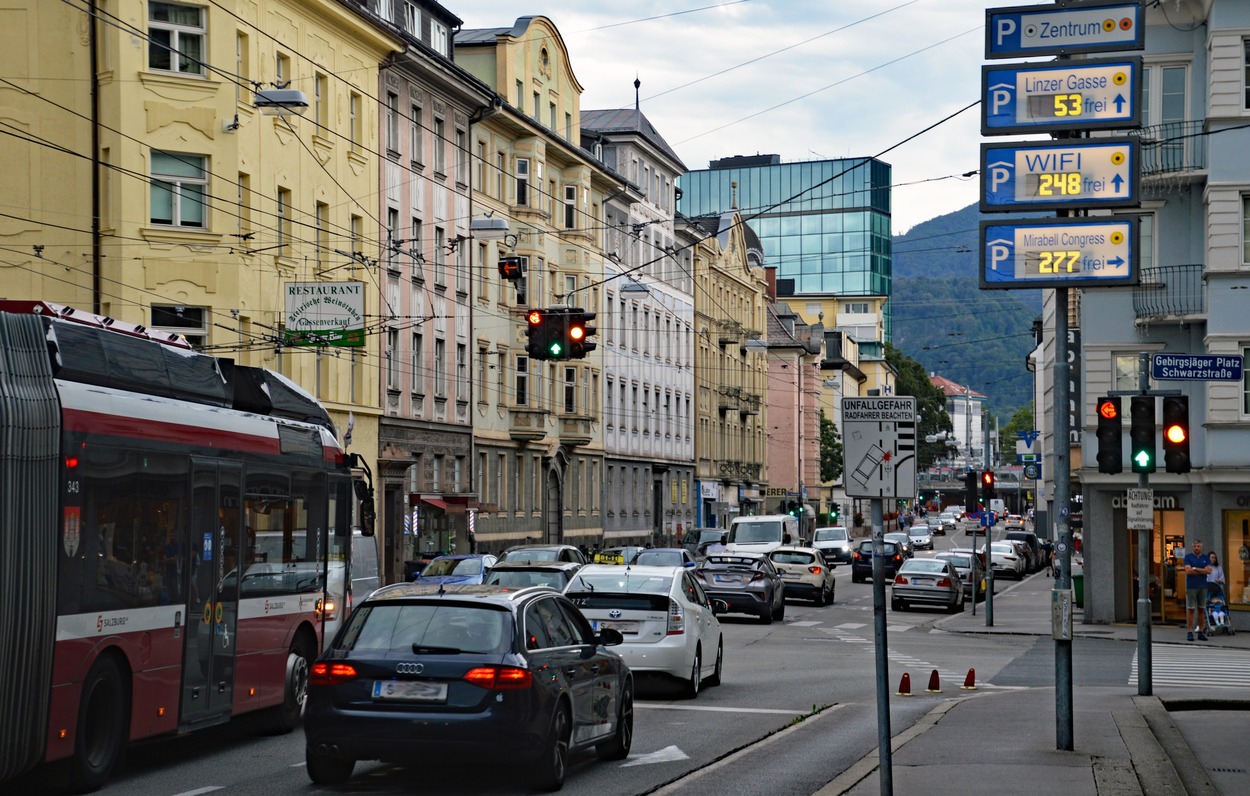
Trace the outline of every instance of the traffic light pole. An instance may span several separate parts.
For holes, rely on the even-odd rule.
[[[1142,696],[1152,696],[1151,609],[1149,597],[1151,538],[1152,529],[1140,528],[1138,534],[1137,579],[1138,588],[1137,609],[1137,648],[1138,670],[1138,693]],[[1142,352],[1139,356],[1139,388],[1144,395],[1149,390],[1148,354]],[[1141,489],[1148,489],[1148,473],[1139,471],[1137,487]]]

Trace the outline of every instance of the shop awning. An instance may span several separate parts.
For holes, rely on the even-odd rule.
[[[447,510],[448,505],[444,500],[436,498],[426,498],[422,497],[420,501],[424,504],[432,506],[443,511]]]

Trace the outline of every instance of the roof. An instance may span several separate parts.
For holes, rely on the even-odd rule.
[[[686,171],[685,165],[680,158],[655,127],[639,109],[614,109],[584,110],[580,112],[581,128],[601,134],[622,133],[631,133],[638,134],[664,153],[680,166],[680,171]]]
[[[942,390],[945,396],[950,397],[964,397],[985,400],[987,396],[972,389],[968,386],[959,384],[942,376],[933,375],[929,377],[932,384]]]

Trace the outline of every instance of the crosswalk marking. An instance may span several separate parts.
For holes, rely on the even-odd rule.
[[[821,624],[821,621],[806,620],[802,621],[795,621],[786,623],[790,626],[795,627],[812,627]]]
[[[1250,687],[1250,655],[1246,651],[1202,646],[1200,641],[1189,645],[1151,644],[1152,685],[1203,688],[1223,688]],[[1131,661],[1128,685],[1137,683],[1138,661],[1135,651]]]
[[[863,628],[867,626],[865,623],[844,623],[836,626],[838,629],[855,630]]]

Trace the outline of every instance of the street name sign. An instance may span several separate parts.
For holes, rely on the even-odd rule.
[[[1243,357],[1239,355],[1216,356],[1210,355],[1178,354],[1153,354],[1152,359],[1152,375],[1154,379],[1168,380],[1242,381],[1243,376]]]
[[[916,421],[916,399],[911,396],[846,398],[841,403],[845,472],[845,490],[848,497],[869,498],[910,498],[917,494],[916,471],[917,438]]]
[[[1138,1],[1100,4],[1083,4],[1078,6],[1040,5],[990,9],[986,10],[986,59],[994,59],[1096,52],[1109,50],[1124,51],[1144,49],[1143,7]]]
[[[981,151],[982,192],[980,206],[981,212],[1002,212],[1026,209],[1089,209],[1101,207],[1134,207],[1139,205],[1139,142],[1133,138],[1111,139],[1098,138],[1075,143],[1038,142],[982,143]]]
[[[1085,218],[1027,219],[1004,221],[981,221],[980,228],[982,263],[979,273],[981,289],[1006,289],[1135,285],[1138,280],[1137,218],[1132,216]]]
[[[1140,126],[1142,61],[1140,57],[1000,65],[982,65],[983,97],[981,127],[982,136],[1024,134],[1035,132],[1136,128]]]
[[[1131,530],[1153,530],[1153,490],[1148,488],[1131,488],[1127,490],[1127,527]]]

